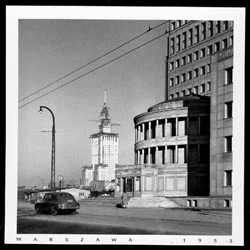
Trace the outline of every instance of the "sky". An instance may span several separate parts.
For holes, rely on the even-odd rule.
[[[36,19],[18,19],[18,98],[19,102],[18,117],[18,186],[30,187],[35,185],[41,188],[43,178],[45,184],[50,181],[51,158],[51,132],[40,132],[52,130],[52,115],[46,110],[39,115],[39,106],[48,106],[55,115],[56,142],[55,163],[55,176],[63,175],[65,180],[80,180],[82,166],[91,165],[91,150],[90,135],[99,131],[98,124],[89,120],[97,120],[101,111],[104,100],[104,90],[106,90],[107,105],[109,109],[109,114],[112,122],[120,124],[122,126],[113,126],[112,132],[119,133],[119,164],[134,164],[134,141],[135,135],[133,118],[139,114],[146,112],[149,107],[164,100],[165,84],[165,63],[166,37],[164,36],[64,86],[54,91],[54,89],[90,71],[164,33],[165,25],[152,30],[134,41],[55,83],[51,83],[97,58],[146,31],[164,22],[165,20],[96,20]],[[50,84],[52,85],[31,96],[30,95]]]

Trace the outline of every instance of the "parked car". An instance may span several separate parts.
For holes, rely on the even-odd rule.
[[[41,213],[45,212],[50,213],[53,215],[57,215],[58,211],[64,212],[75,213],[76,209],[80,209],[80,204],[75,200],[74,196],[69,193],[65,192],[51,192],[45,194],[43,199],[41,201],[37,201],[35,204],[35,209],[37,213]]]

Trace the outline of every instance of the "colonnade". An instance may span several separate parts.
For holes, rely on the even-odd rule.
[[[187,144],[183,144],[179,145],[175,144],[176,145],[168,145],[162,146],[148,147],[136,150],[135,153],[135,164],[182,164],[187,162],[188,154],[188,146]]]
[[[158,119],[150,121],[149,121],[136,125],[135,130],[135,142],[161,137],[174,136],[183,136],[187,134],[188,128],[188,123],[189,125],[188,118],[190,117],[177,117],[173,118]]]

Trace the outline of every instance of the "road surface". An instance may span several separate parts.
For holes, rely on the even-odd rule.
[[[87,207],[81,206],[76,215],[66,214],[61,214],[54,216],[47,214],[36,214],[33,204],[18,202],[17,234],[22,234],[138,234],[177,235],[232,235],[232,218],[231,211],[227,210],[203,210],[197,211],[181,209],[151,208],[129,208],[125,209],[113,207]]]

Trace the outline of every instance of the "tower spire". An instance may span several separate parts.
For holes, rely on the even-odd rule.
[[[106,107],[106,88],[104,91],[104,104]]]

